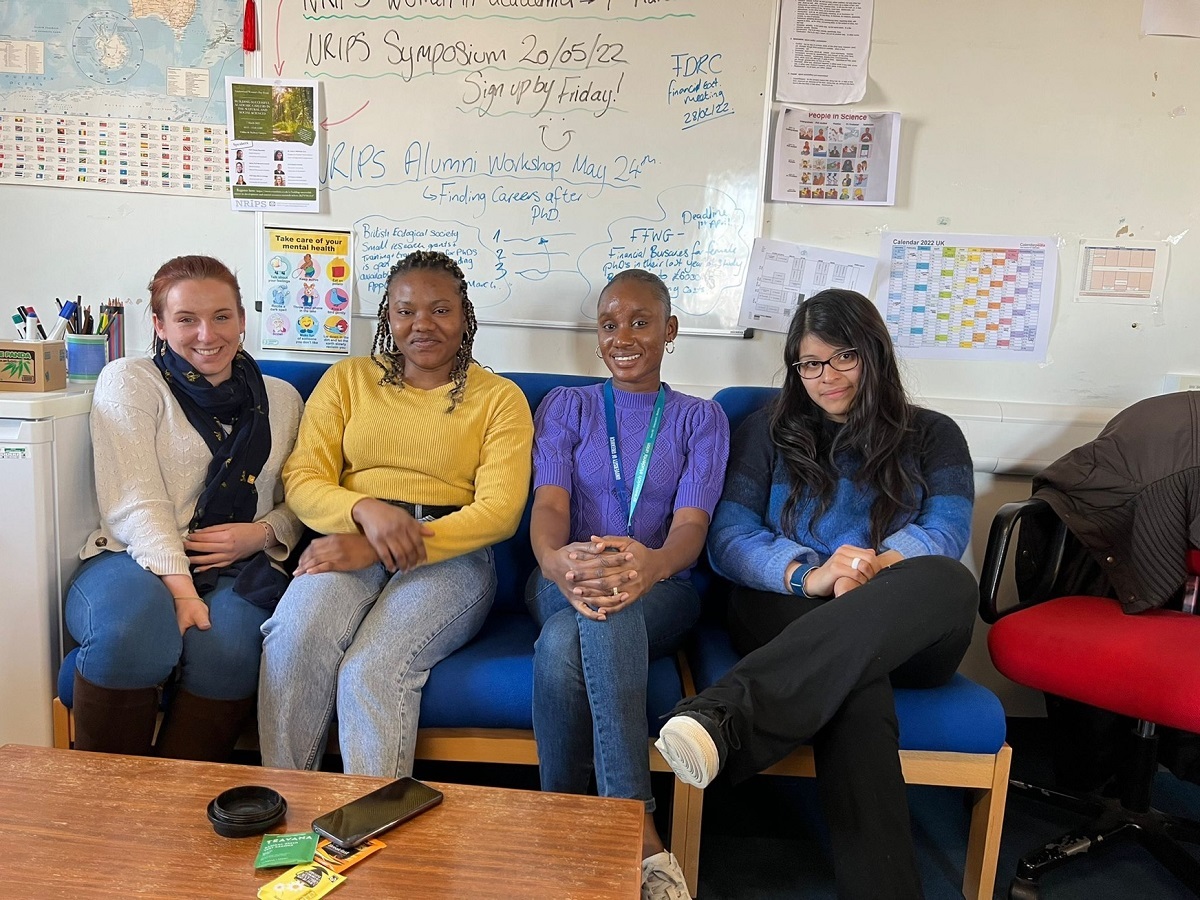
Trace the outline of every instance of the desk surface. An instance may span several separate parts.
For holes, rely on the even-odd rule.
[[[261,837],[231,840],[215,835],[206,817],[207,804],[222,790],[242,784],[263,784],[278,790],[288,801],[287,817],[272,832],[306,832],[313,818],[387,782],[379,778],[211,764],[7,745],[0,748],[0,839],[6,895],[45,898],[110,897],[179,898],[255,898],[258,888],[285,870],[252,868]],[[350,869],[333,898],[406,898],[635,898],[639,896],[643,806],[638,802],[438,783],[446,798],[442,804],[380,837],[389,846]]]

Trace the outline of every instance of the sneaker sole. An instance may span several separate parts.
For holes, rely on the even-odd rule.
[[[706,788],[716,775],[719,767],[717,752],[711,737],[702,725],[694,719],[686,716],[675,716],[665,724],[655,745],[676,776],[685,783],[701,789]],[[687,765],[688,748],[698,751],[695,755],[700,763],[698,772],[693,773]]]

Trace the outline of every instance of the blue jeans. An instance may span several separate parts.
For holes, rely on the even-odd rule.
[[[647,708],[648,661],[673,653],[700,616],[700,600],[690,580],[670,579],[658,583],[638,601],[601,622],[588,619],[573,608],[555,584],[536,570],[527,583],[525,603],[542,630],[535,644],[533,706],[533,720],[542,790],[578,794],[586,793],[594,767],[599,795],[644,800],[648,812],[655,810],[649,771]]]
[[[222,577],[206,598],[212,627],[204,632],[192,626],[182,637],[179,632],[172,596],[160,577],[139,566],[126,552],[106,552],[83,562],[67,593],[66,620],[68,630],[81,647],[75,663],[79,674],[89,682],[109,689],[142,689],[160,685],[179,666],[179,686],[198,697],[216,700],[241,700],[255,695],[262,641],[260,629],[269,612],[244,600],[232,590],[234,578]]]
[[[336,702],[339,741],[345,772],[399,778],[412,773],[422,689],[433,666],[471,639],[481,629],[495,595],[496,579],[491,548],[487,548],[392,576],[380,563],[357,571],[302,575],[294,580],[262,630],[265,637],[259,693],[259,731],[264,766],[313,769],[320,764]]]

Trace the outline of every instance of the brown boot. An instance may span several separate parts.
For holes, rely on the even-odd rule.
[[[157,754],[162,757],[218,762],[228,762],[238,738],[256,709],[256,697],[230,701],[206,699],[179,689],[169,707],[156,746]]]
[[[150,755],[159,704],[157,688],[133,689],[126,690],[105,688],[89,682],[76,671],[74,677],[73,704],[74,730],[74,749],[135,755]]]

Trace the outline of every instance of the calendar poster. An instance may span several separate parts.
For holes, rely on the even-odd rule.
[[[1044,362],[1053,314],[1058,250],[1054,237],[932,233],[883,232],[880,269],[888,275],[875,298],[900,355],[911,358],[980,359]]]

